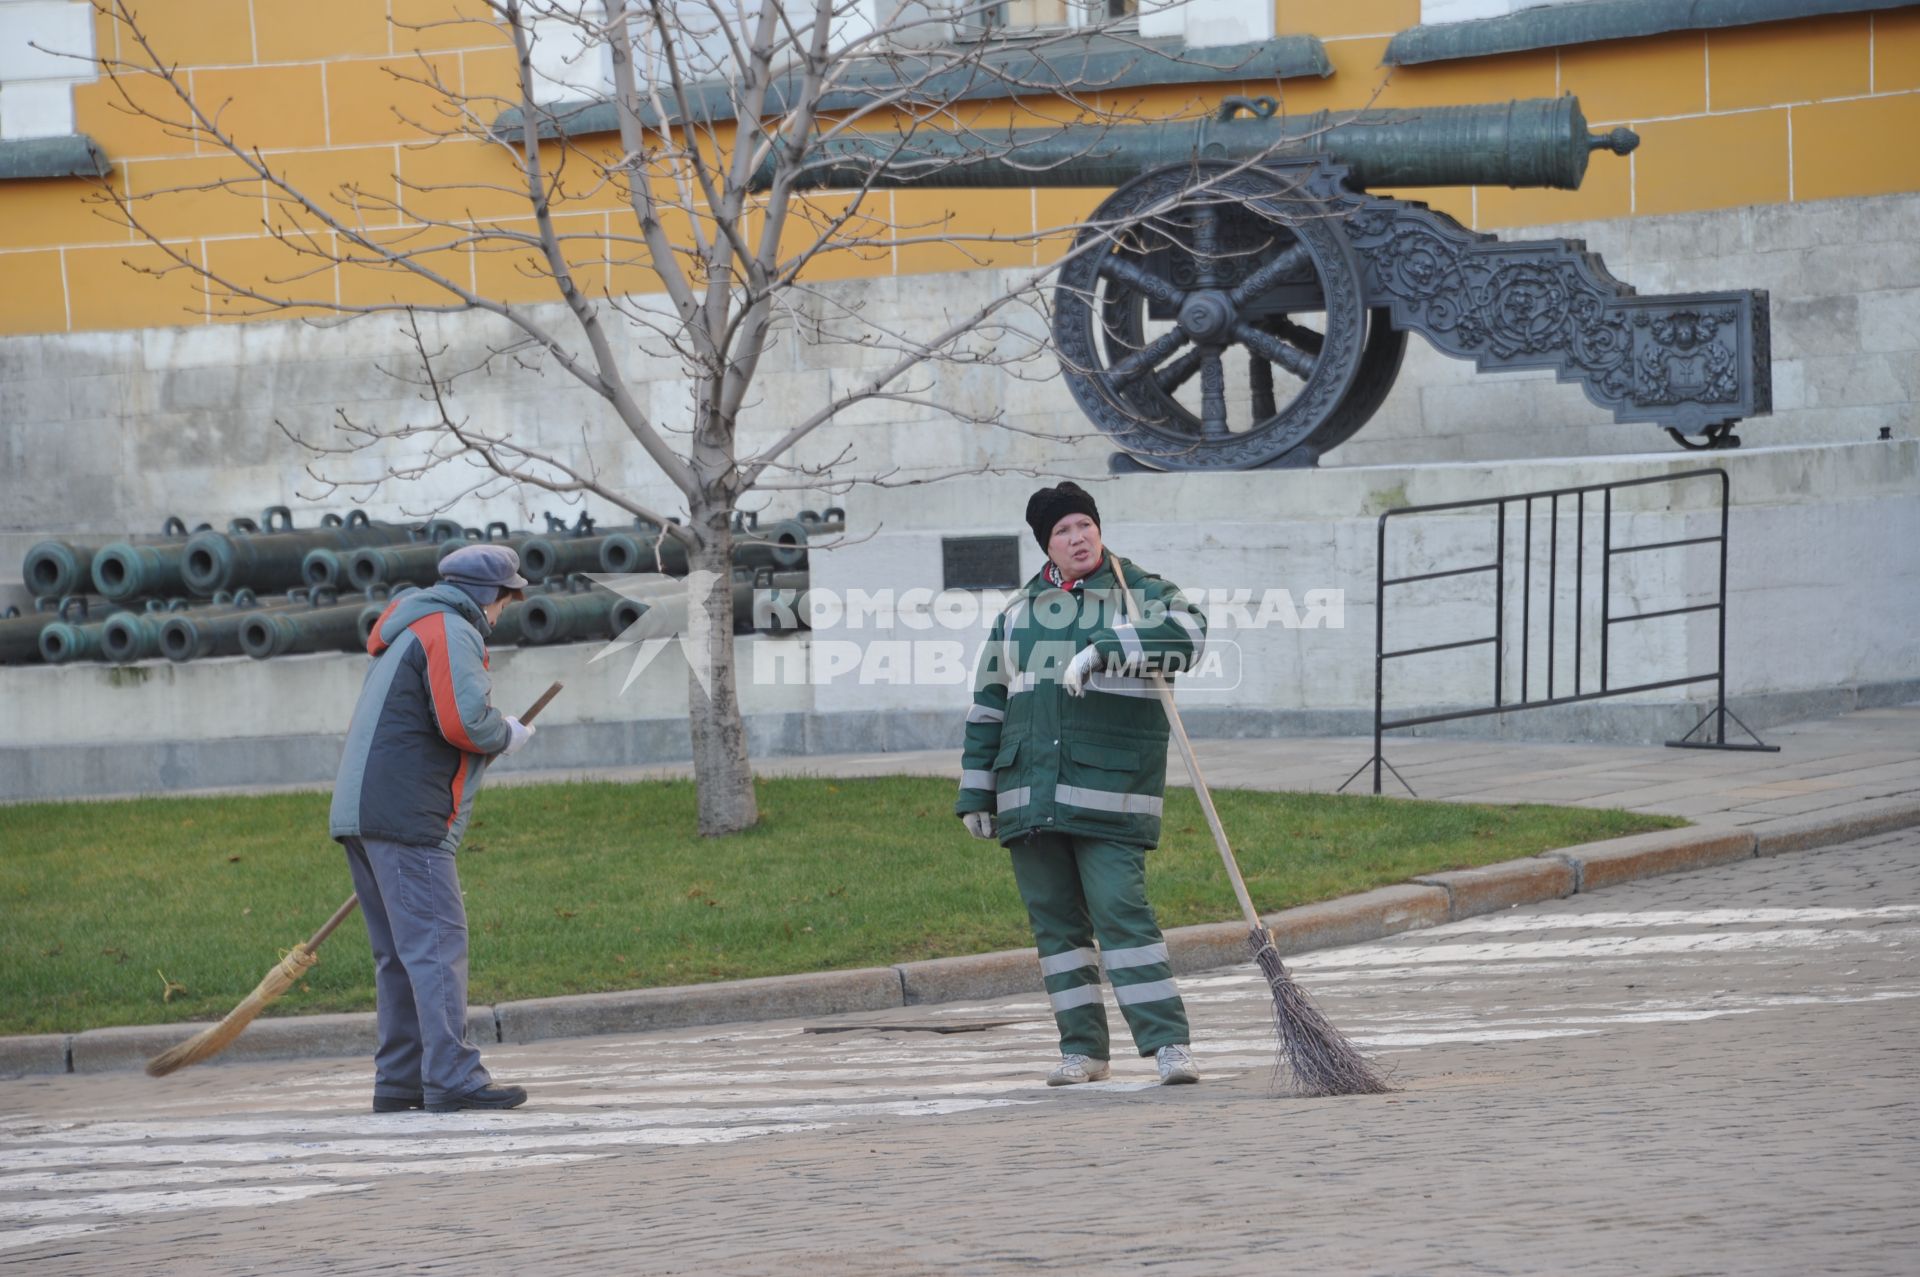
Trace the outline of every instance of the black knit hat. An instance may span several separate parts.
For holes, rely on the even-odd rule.
[[[1053,530],[1062,518],[1072,514],[1086,514],[1098,527],[1101,522],[1097,507],[1091,495],[1070,480],[1053,487],[1040,489],[1030,497],[1026,511],[1026,519],[1043,551],[1047,549]]]

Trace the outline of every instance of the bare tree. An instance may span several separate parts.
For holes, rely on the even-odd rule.
[[[437,420],[398,428],[342,418],[342,442],[314,444],[323,454],[404,440],[412,461],[366,481],[314,472],[344,486],[410,478],[436,465],[471,464],[484,482],[522,484],[576,498],[588,495],[661,525],[713,587],[692,603],[692,631],[705,655],[705,680],[690,678],[691,734],[702,833],[736,832],[757,820],[735,672],[727,585],[737,509],[751,492],[841,490],[856,470],[848,452],[807,465],[800,445],[857,404],[888,399],[926,405],[937,364],[1015,364],[1044,354],[1044,265],[979,304],[913,333],[876,325],[840,292],[815,285],[809,270],[833,254],[872,255],[923,243],[967,244],[941,226],[891,220],[875,189],[906,174],[935,187],[952,171],[985,161],[1013,162],[1007,127],[971,98],[1009,97],[1069,146],[1129,117],[1048,63],[1055,48],[1084,55],[1088,31],[1023,37],[1018,71],[1007,69],[1005,39],[952,37],[996,11],[995,4],[897,4],[878,19],[858,0],[485,0],[486,19],[512,49],[518,72],[512,97],[462,91],[425,59],[395,78],[432,107],[413,120],[425,145],[479,141],[510,177],[427,183],[397,172],[391,193],[357,184],[307,191],[249,141],[248,123],[224,102],[203,100],[147,34],[129,0],[96,0],[120,24],[119,56],[101,58],[124,107],[233,160],[228,176],[133,196],[107,184],[117,213],[167,256],[162,271],[189,271],[221,312],[340,318],[376,313],[484,312],[498,318],[499,339],[465,362],[438,348],[410,321],[411,376],[439,408]],[[471,428],[446,406],[454,385],[499,360],[558,370],[587,388],[679,495],[682,510],[655,509],[605,477],[611,468],[590,450],[538,446],[517,430]],[[152,230],[151,205],[220,188],[266,202],[265,230],[285,249],[288,269],[265,280],[224,273]],[[870,347],[869,374],[821,402],[783,406],[791,420],[763,443],[740,432],[764,354],[781,331]],[[550,286],[561,313],[494,297],[446,269],[447,253],[505,254]],[[684,417],[661,419],[636,393],[621,356],[633,347],[677,361],[691,390]],[[574,73],[615,113],[618,146],[588,145],[552,101],[553,79]],[[348,302],[320,283],[342,270],[385,270],[429,289],[429,300]],[[625,204],[607,230],[573,231],[560,216],[578,193],[612,188]],[[640,264],[658,284],[643,296],[594,285],[591,276]],[[525,205],[519,219],[475,217],[464,209],[510,196]],[[934,405],[971,426],[1000,427],[999,413]]]

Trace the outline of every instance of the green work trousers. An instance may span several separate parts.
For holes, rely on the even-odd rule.
[[[1103,967],[1140,1055],[1147,1056],[1168,1044],[1188,1044],[1190,1035],[1184,1006],[1172,978],[1167,948],[1145,892],[1145,849],[1092,837],[1037,832],[1009,844],[1018,886],[1029,913],[1047,991],[1058,1026],[1062,1054],[1078,1054],[1102,1061],[1110,1058],[1108,1022],[1099,986]]]

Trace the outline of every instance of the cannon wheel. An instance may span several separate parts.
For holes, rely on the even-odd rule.
[[[1379,316],[1370,342],[1358,266],[1332,211],[1301,192],[1297,175],[1213,163],[1155,170],[1121,187],[1094,212],[1060,273],[1055,298],[1055,338],[1068,386],[1090,418],[1132,456],[1152,467],[1177,470],[1244,469],[1277,463],[1298,448],[1307,462],[1357,429],[1368,414],[1347,408],[1365,355],[1381,384],[1372,407],[1391,381],[1404,340]],[[1227,394],[1228,367],[1246,367],[1247,395],[1236,403]]]

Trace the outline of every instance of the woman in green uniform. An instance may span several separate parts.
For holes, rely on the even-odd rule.
[[[1140,1055],[1154,1057],[1163,1084],[1197,1082],[1185,1009],[1173,980],[1166,945],[1145,893],[1145,853],[1158,842],[1169,729],[1149,676],[1191,667],[1205,643],[1206,620],[1170,583],[1104,551],[1096,502],[1078,485],[1068,482],[1032,494],[1025,516],[1049,561],[996,621],[981,657],[967,724],[957,813],[977,838],[998,838],[1008,849],[1035,936],[1045,985],[1058,1025],[1062,1058],[1047,1079],[1052,1086],[1100,1080],[1109,1076],[1109,1033],[1100,983],[1103,969]],[[1121,602],[1116,564],[1132,593],[1134,622]]]

